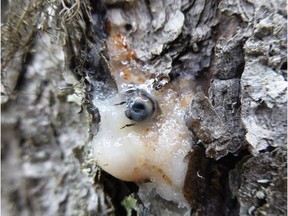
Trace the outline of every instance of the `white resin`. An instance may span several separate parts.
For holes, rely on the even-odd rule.
[[[155,187],[158,194],[165,199],[173,201],[177,203],[186,203],[183,194],[183,186],[187,169],[187,163],[183,162],[185,157],[191,148],[192,137],[191,133],[187,128],[184,122],[184,114],[188,104],[191,102],[191,95],[185,95],[179,96],[176,91],[167,87],[160,91],[154,91],[154,96],[158,102],[159,109],[155,116],[147,122],[139,123],[133,126],[123,128],[123,126],[133,123],[125,115],[124,111],[125,105],[115,105],[125,100],[123,94],[117,94],[113,97],[103,101],[94,98],[94,104],[99,110],[101,117],[100,128],[98,133],[93,140],[94,154],[98,165],[106,171],[115,177],[125,181],[132,181],[141,184],[148,181],[153,183],[151,187]]]
[[[132,57],[130,49],[125,46],[125,39],[118,35],[109,38],[107,42],[110,56],[111,73],[114,78],[119,91],[109,98],[103,99],[101,92],[95,93],[93,103],[99,109],[101,120],[98,134],[94,136],[92,143],[94,153],[97,164],[103,169],[115,177],[122,180],[136,182],[140,187],[150,190],[155,189],[160,196],[165,199],[189,207],[185,199],[183,193],[183,188],[188,165],[184,160],[191,148],[192,138],[192,134],[187,128],[184,121],[184,115],[187,108],[191,102],[194,94],[192,90],[192,79],[188,78],[181,78],[171,83],[166,84],[164,87],[157,91],[153,89],[151,76],[152,72],[149,68],[140,66]],[[116,105],[126,100],[125,99],[124,93],[127,86],[132,83],[138,88],[143,89],[151,95],[158,103],[158,109],[154,116],[147,121],[135,124],[134,126],[126,127],[124,126],[133,123],[124,114],[125,105]]]

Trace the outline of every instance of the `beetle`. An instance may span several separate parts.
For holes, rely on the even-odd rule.
[[[126,97],[126,99],[125,104],[126,102],[125,113],[126,117],[135,122],[141,122],[145,121],[149,119],[153,116],[156,111],[158,106],[157,102],[149,93],[142,89],[136,88],[130,88],[125,91]]]

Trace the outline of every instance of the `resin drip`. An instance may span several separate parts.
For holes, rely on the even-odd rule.
[[[105,100],[96,92],[92,103],[99,109],[101,120],[98,134],[93,138],[93,150],[98,165],[107,172],[115,177],[125,181],[132,181],[137,183],[141,186],[145,182],[149,182],[151,191],[154,187],[157,193],[166,200],[170,200],[180,204],[188,205],[183,195],[183,187],[188,164],[183,160],[191,148],[192,138],[192,134],[187,128],[184,121],[184,114],[193,97],[192,86],[192,80],[187,78],[180,79],[176,82],[167,84],[159,90],[153,89],[153,79],[150,79],[152,74],[149,70],[145,70],[135,61],[136,55],[126,45],[124,39],[121,35],[117,34],[109,38],[107,44],[109,49],[111,72],[116,82],[118,89],[118,93],[112,94]],[[121,104],[125,99],[125,90],[129,84],[133,84],[137,88],[143,89],[151,95],[158,103],[158,109],[154,116],[149,120],[139,123],[132,122],[124,115],[125,104]],[[136,125],[127,126],[132,124]]]

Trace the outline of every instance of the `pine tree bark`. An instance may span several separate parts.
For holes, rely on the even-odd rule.
[[[127,37],[128,44],[140,60],[153,66],[157,74],[172,78],[180,74],[194,77],[196,95],[185,115],[186,126],[194,133],[195,141],[185,182],[184,194],[192,207],[191,215],[269,215],[287,215],[287,209],[287,10],[287,3],[283,0],[272,1],[202,0],[141,0],[137,1],[109,0],[98,1],[92,0],[33,1],[23,0],[16,3],[4,1],[2,9],[1,108],[1,211],[2,215],[127,215],[130,210],[132,214],[147,215],[183,215],[175,205],[159,198],[152,200],[149,208],[140,204],[132,210],[121,203],[126,196],[137,191],[137,185],[118,180],[101,170],[95,163],[91,151],[90,140],[96,134],[99,121],[97,110],[93,105],[91,92],[94,80],[101,79],[112,83],[108,65],[103,56],[107,55],[105,45],[108,30],[107,19],[114,27],[109,31],[119,32]],[[199,171],[205,176],[205,181],[196,177]]]

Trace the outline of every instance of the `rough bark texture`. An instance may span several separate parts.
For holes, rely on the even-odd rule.
[[[107,36],[107,18],[116,26],[112,31],[121,33],[126,36],[128,45],[135,50],[140,61],[150,65],[159,76],[163,76],[172,81],[179,76],[193,76],[197,87],[197,93],[185,116],[187,126],[196,137],[191,151],[189,167],[185,182],[184,195],[192,206],[191,215],[287,215],[287,58],[287,26],[286,0],[273,1],[267,0],[248,1],[226,0],[219,1],[207,0],[169,0],[131,1],[117,0],[109,1],[78,0],[49,1],[10,3],[11,11],[2,11],[4,25],[2,29],[1,107],[2,111],[1,127],[1,214],[6,215],[124,215],[129,213],[143,215],[183,215],[176,205],[157,197],[150,200],[151,206],[145,207],[137,195],[137,186],[132,183],[122,182],[103,172],[95,164],[91,153],[90,138],[97,133],[99,118],[98,109],[91,104],[91,93],[99,80],[111,83],[111,89],[115,88],[109,72],[105,43]],[[122,202],[130,193],[134,196]],[[138,204],[132,205],[136,199]]]
[[[10,5],[18,10],[9,13],[8,24],[2,30],[2,84],[1,88],[2,98],[1,158],[2,162],[1,177],[2,188],[1,215],[106,215],[112,212],[109,198],[105,196],[102,189],[92,184],[97,178],[98,169],[92,160],[91,151],[84,149],[88,142],[88,117],[81,107],[83,87],[74,77],[65,72],[63,50],[57,37],[57,33],[53,30],[48,34],[38,29],[46,29],[48,21],[55,12],[48,12],[48,6],[54,4],[55,9],[60,8],[59,3],[39,1],[38,3],[23,3],[22,7]],[[29,23],[35,23],[35,28],[26,28],[22,25]],[[20,37],[13,35],[15,30],[19,30]],[[31,41],[25,38],[31,38],[35,35]],[[48,25],[54,26],[53,22]],[[14,46],[24,46],[20,48]],[[7,62],[8,66],[4,67]]]

